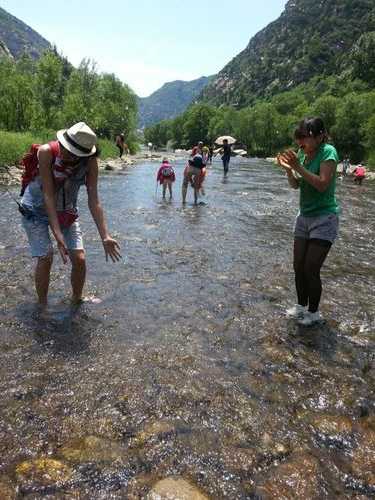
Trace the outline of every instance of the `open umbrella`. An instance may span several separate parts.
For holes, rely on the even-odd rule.
[[[227,135],[229,136],[222,136],[218,137],[215,141],[215,143],[219,145],[223,145],[223,141],[226,139],[230,145],[236,143],[236,139],[231,136]]]

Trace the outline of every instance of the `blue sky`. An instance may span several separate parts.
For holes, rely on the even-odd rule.
[[[65,0],[61,3],[40,0],[0,0],[0,6],[26,23],[59,48],[75,66],[85,57],[95,60],[100,71],[113,72],[140,96],[146,96],[159,88],[163,83],[174,80],[189,80],[216,73],[246,46],[251,37],[279,16],[285,7],[286,0],[232,0],[228,2],[216,0]]]

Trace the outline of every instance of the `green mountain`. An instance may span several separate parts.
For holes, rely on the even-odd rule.
[[[375,0],[289,0],[281,16],[253,37],[246,48],[221,70],[207,87],[203,89],[200,99],[216,105],[225,104],[241,107],[251,104],[258,98],[267,97],[291,89],[315,76],[326,76],[340,74],[350,63],[350,51],[362,35],[375,30]]]
[[[6,50],[2,50],[4,46],[6,47],[12,56],[16,59],[20,58],[24,54],[30,55],[33,59],[37,59],[44,51],[51,48],[51,44],[30,27],[0,7],[0,56],[6,52]]]
[[[204,87],[211,81],[213,77],[202,77],[192,81],[175,81],[167,83],[148,97],[144,98],[138,98],[139,114],[139,126],[142,128],[166,119],[170,119],[174,118],[183,112],[199,95]]]

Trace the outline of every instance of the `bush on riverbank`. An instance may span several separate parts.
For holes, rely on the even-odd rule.
[[[28,132],[24,133],[20,133],[1,131],[0,129],[0,168],[5,166],[18,165],[20,160],[24,154],[30,147],[34,143],[45,143],[55,139],[56,135],[56,131],[47,131],[35,133]],[[118,156],[118,151],[113,142],[106,139],[99,139],[99,147],[101,151],[100,157],[104,159],[109,158],[113,158]]]

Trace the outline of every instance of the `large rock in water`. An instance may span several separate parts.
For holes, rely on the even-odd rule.
[[[81,439],[73,439],[60,449],[60,454],[68,461],[74,463],[97,462],[95,463],[110,462],[123,459],[126,455],[126,449],[119,443],[94,436],[87,436]]]
[[[255,493],[263,500],[294,500],[298,499],[319,500],[327,497],[320,483],[319,477],[320,473],[319,461],[307,453],[297,453],[289,460],[281,464],[271,471],[267,479],[258,486]]]
[[[204,495],[194,486],[187,481],[181,478],[169,477],[156,483],[148,494],[145,500],[208,500],[208,497]]]
[[[44,487],[63,484],[70,480],[73,474],[73,470],[69,466],[58,460],[47,458],[40,458],[22,462],[16,468],[16,476],[21,485],[25,487],[29,484]]]
[[[363,432],[363,434],[356,449],[353,454],[352,468],[354,475],[367,483],[371,488],[375,488],[375,431],[369,429],[369,430]]]

